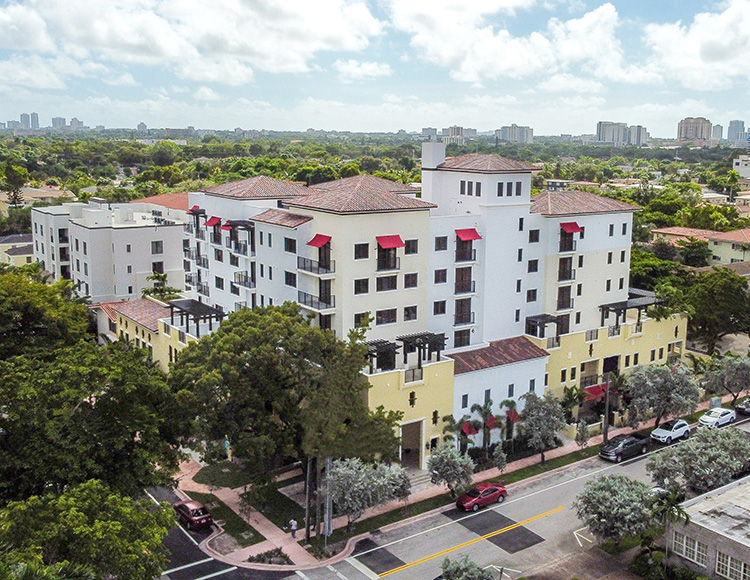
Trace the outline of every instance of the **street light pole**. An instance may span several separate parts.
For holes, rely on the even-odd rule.
[[[611,373],[608,373],[606,378],[605,385],[605,415],[603,423],[603,442],[604,444],[608,443],[609,417],[610,395]]]

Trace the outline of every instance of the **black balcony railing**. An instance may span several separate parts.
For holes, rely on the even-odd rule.
[[[618,324],[613,326],[608,327],[608,336],[611,337],[615,337],[620,336],[621,328]]]
[[[454,294],[460,294],[475,293],[475,289],[476,283],[475,281],[463,281],[455,283]]]
[[[405,371],[405,382],[407,383],[421,381],[423,378],[423,368],[412,368]]]
[[[382,259],[378,259],[377,264],[377,271],[381,271],[400,270],[400,257],[393,257],[395,258]]]
[[[207,256],[202,255],[198,255],[196,258],[197,266],[201,268],[207,269],[209,267],[208,264],[208,260]]]
[[[316,274],[327,274],[335,272],[335,261],[330,261],[326,263],[322,263],[318,261],[298,256],[297,259],[297,265],[298,269]]]
[[[587,330],[585,336],[585,341],[597,341],[598,339],[598,329],[590,329],[592,330]]]
[[[575,279],[575,270],[573,269],[558,270],[558,281],[569,281]]]
[[[247,308],[247,302],[245,301],[239,301],[234,303],[234,311],[237,311],[242,309]]]
[[[195,234],[196,238],[203,240],[205,240],[205,231],[199,228],[197,230],[196,228]]]
[[[476,249],[472,249],[470,250],[457,250],[455,254],[455,262],[471,262],[476,261]]]
[[[198,293],[205,296],[209,296],[209,288],[208,284],[204,283],[200,283],[202,284],[198,284],[197,289]]]
[[[196,286],[198,278],[197,279],[197,274],[193,273],[190,273],[185,275],[185,284],[191,286]]]
[[[457,326],[473,324],[475,323],[475,312],[465,312],[463,313],[459,313],[454,315],[454,326]]]
[[[560,240],[559,247],[559,253],[568,252],[572,252],[576,250],[576,241],[564,238]]]
[[[255,288],[256,283],[251,277],[248,273],[242,272],[236,272],[234,275],[234,283],[240,286],[247,288]]]
[[[566,310],[574,308],[574,299],[572,298],[557,299],[557,310]]]
[[[191,224],[184,224],[184,231],[192,235],[195,231],[195,229],[193,225]]]
[[[580,388],[585,388],[597,384],[601,383],[599,375],[589,375],[587,376],[581,376],[580,381]]]
[[[330,309],[335,307],[335,296],[323,297],[319,297],[302,291],[298,291],[298,303],[314,310],[323,310]]]

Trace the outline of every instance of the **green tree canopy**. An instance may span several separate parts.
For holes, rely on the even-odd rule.
[[[672,366],[640,366],[627,376],[627,394],[630,399],[628,409],[630,422],[634,424],[649,416],[655,416],[655,427],[658,427],[662,419],[670,415],[681,415],[693,412],[697,405],[699,397],[699,387],[694,375],[687,367],[679,364]]]
[[[707,391],[711,393],[715,393],[723,395],[728,394],[732,396],[732,404],[736,405],[738,399],[744,391],[750,389],[750,357],[734,357],[728,356],[719,360],[717,365],[713,366],[703,377],[703,383]]]
[[[6,162],[4,169],[4,176],[0,181],[0,190],[7,192],[8,202],[13,206],[19,206],[23,201],[22,188],[29,180],[29,175],[28,171],[25,167]]]
[[[554,447],[557,431],[563,428],[565,424],[565,414],[563,408],[558,399],[548,392],[541,398],[532,391],[523,396],[525,405],[521,415],[523,432],[528,436],[530,447],[540,453],[542,464],[545,460],[544,452],[548,449]]]
[[[429,457],[427,463],[427,468],[430,473],[432,483],[437,485],[444,484],[448,487],[452,498],[456,498],[456,490],[464,486],[471,484],[473,470],[475,466],[473,460],[467,455],[463,455],[449,443],[442,443]]]

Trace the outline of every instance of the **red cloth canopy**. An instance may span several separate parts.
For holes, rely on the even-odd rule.
[[[215,216],[208,219],[205,224],[206,227],[212,227],[221,222],[221,218]]]
[[[468,436],[476,434],[478,432],[476,428],[474,427],[470,421],[466,421],[462,426],[462,430],[465,435]]]
[[[380,247],[384,249],[389,249],[394,248],[405,247],[405,244],[399,235],[388,235],[384,236],[376,236],[377,241]]]
[[[575,222],[565,222],[560,224],[562,230],[569,234],[583,232],[583,229]]]
[[[231,227],[229,224],[229,222],[225,222],[220,228],[221,230],[230,231],[231,231],[232,228]]]
[[[331,240],[331,236],[320,234],[316,234],[306,245],[319,248],[327,244]]]
[[[190,211],[195,211],[200,209],[201,208],[197,205],[194,205],[191,209]]]
[[[519,413],[515,410],[509,410],[505,412],[507,417],[512,423],[517,423],[521,420],[520,419]]]
[[[492,429],[496,427],[497,425],[496,417],[493,415],[491,415],[488,420],[486,424],[486,425],[488,429]]]
[[[473,228],[466,229],[459,229],[455,230],[457,235],[461,241],[469,241],[482,239],[478,232]]]
[[[584,390],[586,394],[585,401],[593,401],[599,398],[605,394],[606,388],[606,383],[601,383],[603,384],[598,384],[587,387]]]

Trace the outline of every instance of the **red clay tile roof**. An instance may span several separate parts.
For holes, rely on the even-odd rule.
[[[417,190],[401,183],[367,174],[362,174],[350,177],[316,184],[309,187],[310,190],[322,192],[327,191],[354,190],[360,190],[369,193],[392,192],[406,192],[415,193]]]
[[[309,216],[300,215],[285,211],[273,209],[269,209],[261,213],[250,218],[251,221],[258,221],[290,228],[294,228],[307,222],[312,220],[313,218]]]
[[[131,201],[131,203],[150,203],[162,206],[171,209],[187,211],[188,209],[188,192],[183,193],[168,193],[135,200]]]
[[[746,228],[745,229],[735,230],[724,232],[711,232],[711,236],[708,236],[710,240],[716,240],[728,242],[745,243],[750,243],[750,229]]]
[[[537,169],[532,165],[518,161],[509,159],[495,155],[483,154],[469,154],[456,157],[450,157],[436,167],[439,169],[456,170],[491,173],[502,172],[529,172]]]
[[[499,366],[549,356],[547,351],[535,345],[529,340],[522,336],[489,342],[489,346],[468,351],[447,355],[455,361],[454,374],[472,372]]]
[[[605,197],[592,193],[567,189],[558,191],[545,191],[532,196],[530,212],[553,216],[573,215],[640,211],[640,206]]]
[[[169,317],[170,313],[169,307],[163,306],[148,298],[140,298],[127,301],[106,303],[113,311],[126,317],[146,328],[155,332],[158,331],[158,320]]]
[[[365,182],[354,183],[349,187],[340,186],[327,191],[312,193],[304,197],[286,201],[285,204],[292,207],[297,207],[335,213],[368,213],[422,210],[437,207],[435,204],[429,203],[416,198],[383,189],[379,190],[367,186]]]
[[[706,241],[714,235],[721,233],[716,231],[675,226],[673,227],[656,228],[650,231],[653,234],[662,234],[670,236],[677,236],[687,238],[693,237],[701,241]]]
[[[309,193],[306,187],[302,183],[279,180],[266,176],[256,176],[250,178],[226,183],[206,188],[200,191],[223,196],[243,199],[264,198],[285,198],[303,196]]]

